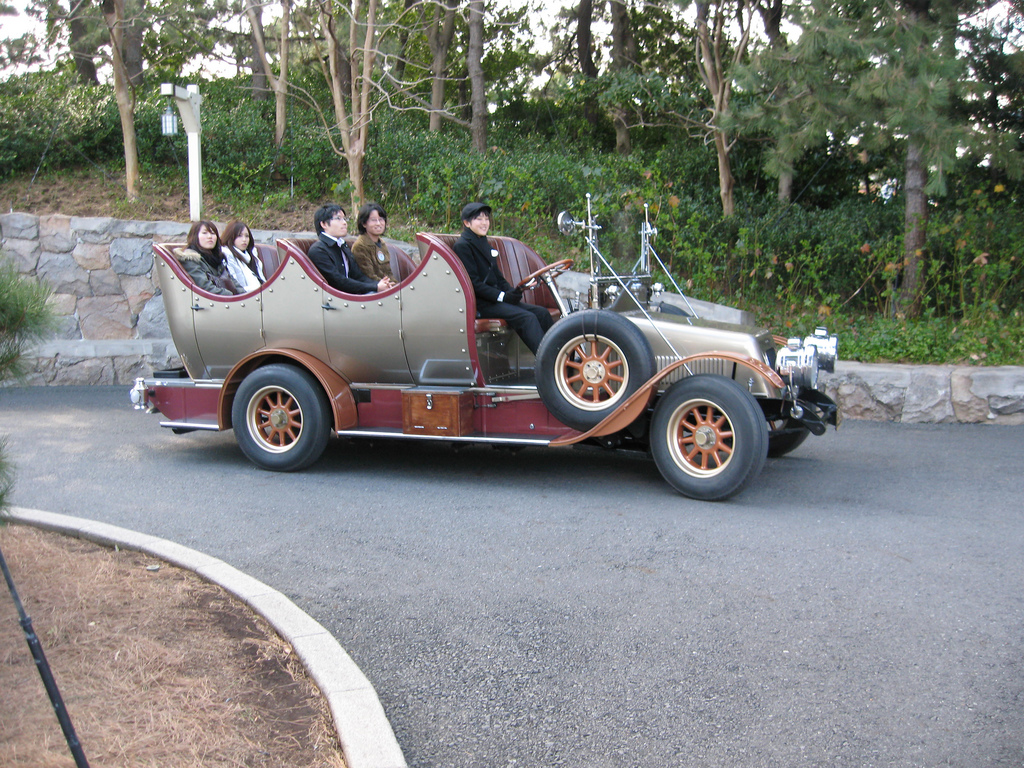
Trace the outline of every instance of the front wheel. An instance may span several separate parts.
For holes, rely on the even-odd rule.
[[[651,426],[651,449],[656,465],[667,482],[683,495],[700,500],[720,500],[739,492],[759,474],[766,458],[768,446],[768,427],[762,411],[752,395],[730,379],[713,375],[698,375],[681,379],[669,388],[656,405]]]
[[[295,471],[308,467],[320,457],[326,447],[331,431],[330,407],[324,392],[315,378],[305,370],[290,365],[272,364],[257,369],[243,380],[236,393],[232,408],[232,423],[239,447],[252,462],[263,469],[278,471]]]

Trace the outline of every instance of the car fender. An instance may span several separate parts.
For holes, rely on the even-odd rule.
[[[712,351],[687,356],[660,370],[646,382],[628,399],[617,409],[596,426],[584,433],[574,432],[553,440],[550,445],[554,447],[571,445],[593,437],[599,437],[623,430],[635,421],[645,411],[654,395],[658,383],[677,370],[696,360],[709,358],[729,360],[764,380],[777,390],[782,390],[785,384],[780,376],[763,363],[750,357],[730,352],[718,351]]]
[[[261,349],[247,356],[237,363],[224,380],[218,404],[218,421],[221,429],[231,428],[231,412],[235,394],[242,380],[255,369],[272,362],[291,362],[311,373],[320,383],[328,397],[332,410],[335,430],[349,429],[358,425],[358,414],[354,396],[348,382],[332,368],[314,356],[295,349],[281,348]]]

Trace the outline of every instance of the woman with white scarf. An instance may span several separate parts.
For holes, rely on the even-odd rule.
[[[257,249],[250,230],[247,225],[239,221],[233,221],[225,229],[221,240],[223,244],[221,248],[229,274],[244,294],[258,289],[266,280],[262,263],[257,253]]]

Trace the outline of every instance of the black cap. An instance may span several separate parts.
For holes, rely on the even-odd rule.
[[[491,207],[485,204],[477,202],[473,202],[464,206],[461,213],[461,221],[471,221],[482,212],[486,212],[490,216],[492,212]]]

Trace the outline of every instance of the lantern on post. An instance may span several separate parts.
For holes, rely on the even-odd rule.
[[[173,136],[178,134],[178,119],[173,109],[172,103],[168,102],[166,110],[161,117],[161,131],[163,136]]]
[[[188,85],[186,89],[167,83],[162,83],[160,94],[172,98],[177,105],[187,135],[188,147],[190,216],[191,221],[198,221],[201,215],[202,201],[201,134],[200,109],[202,98],[196,85]],[[177,119],[169,104],[168,111],[161,117],[161,127],[164,135],[173,135],[177,133]]]

